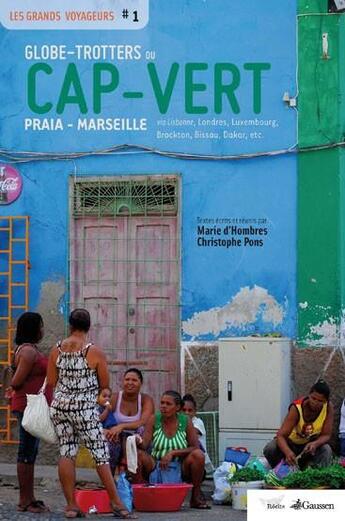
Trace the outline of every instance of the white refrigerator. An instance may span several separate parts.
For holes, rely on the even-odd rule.
[[[253,454],[260,456],[266,443],[274,437],[286,414],[291,400],[291,340],[287,338],[257,337],[238,337],[219,340],[219,462],[223,461],[226,447],[245,447]]]

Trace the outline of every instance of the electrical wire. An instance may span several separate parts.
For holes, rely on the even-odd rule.
[[[220,161],[231,161],[269,157],[274,157],[286,155],[313,152],[345,147],[345,141],[342,141],[307,147],[300,147],[294,145],[286,149],[282,149],[249,153],[244,153],[228,155],[213,155],[163,150],[145,145],[129,144],[125,144],[115,145],[108,148],[95,150],[70,152],[46,152],[24,151],[14,151],[6,149],[0,149],[0,158],[9,163],[26,163],[42,161],[67,161],[98,156],[134,154],[146,153],[183,160]]]

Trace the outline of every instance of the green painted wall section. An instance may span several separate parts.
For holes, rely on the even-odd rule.
[[[344,302],[344,237],[345,223],[342,209],[344,205],[345,187],[345,158],[342,149],[336,148],[331,150],[300,153],[298,165],[298,274],[297,289],[299,306],[298,317],[298,342],[300,346],[317,345],[332,345],[339,330]],[[298,104],[299,122],[298,126],[300,147],[309,147],[342,141],[344,136],[345,104],[343,98],[345,91],[345,57],[344,50],[345,28],[345,14],[327,14],[328,1],[300,0],[298,18],[298,58],[299,68],[298,77],[299,87]],[[323,54],[322,36],[326,32],[328,36],[328,57]]]
[[[299,161],[298,200],[298,286],[297,290],[299,307],[298,314],[298,340],[300,345],[307,345],[315,343],[330,343],[326,338],[331,336],[334,323],[338,323],[339,311],[341,306],[340,283],[340,254],[339,237],[340,233],[339,212],[339,154],[337,150],[325,152],[315,152],[301,155]]]

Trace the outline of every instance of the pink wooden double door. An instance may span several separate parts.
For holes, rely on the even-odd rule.
[[[106,353],[112,377],[112,385],[117,390],[126,367],[137,366],[144,374],[144,390],[153,396],[157,404],[161,393],[167,389],[178,389],[180,381],[179,374],[179,308],[178,304],[179,284],[179,260],[177,236],[177,216],[117,216],[112,218],[84,217],[75,219],[73,225],[70,252],[70,277],[71,307],[80,306],[89,310],[92,320],[90,339],[102,347]]]

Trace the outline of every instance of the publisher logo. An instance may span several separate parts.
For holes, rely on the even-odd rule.
[[[5,205],[13,203],[19,196],[21,192],[22,188],[22,179],[20,173],[16,169],[9,165],[0,165],[0,205]]]
[[[304,521],[344,521],[345,517],[345,495],[343,490],[315,490],[317,489],[300,490],[286,489],[282,490],[248,489],[248,502],[247,521],[290,521],[300,519]]]
[[[336,508],[335,507],[334,503],[317,503],[311,502],[307,500],[302,500],[298,498],[297,500],[293,502],[290,506],[291,509],[298,510],[333,510]]]
[[[296,499],[298,500],[294,502],[290,507],[291,508],[297,510],[299,510],[303,508],[302,505],[302,503],[300,499]]]

